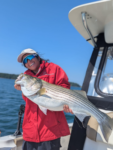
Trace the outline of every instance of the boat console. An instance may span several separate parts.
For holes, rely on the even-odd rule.
[[[113,68],[112,70],[113,64],[113,31],[112,33],[113,27],[113,0],[101,0],[103,1],[99,1],[75,7],[69,12],[69,19],[72,24],[81,35],[86,40],[94,47],[93,50],[87,69],[86,73],[82,87],[82,90],[86,92],[89,100],[90,101],[99,109],[105,113],[109,113],[108,114],[112,119],[113,111]],[[95,149],[104,150],[112,150],[113,148],[113,131],[110,137],[108,142],[106,142],[102,134],[99,126],[97,122],[92,116],[89,120],[86,128],[80,128],[78,125],[76,121],[74,121],[74,125],[73,126],[69,144],[68,149],[69,150],[73,150],[77,149],[82,150],[97,150]],[[80,124],[82,127],[82,123],[79,122],[79,126]]]

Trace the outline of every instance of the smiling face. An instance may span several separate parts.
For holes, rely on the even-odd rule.
[[[37,73],[40,66],[40,57],[38,57],[38,60],[36,57],[31,60],[28,59],[26,65],[25,63],[25,67],[29,69],[30,70],[31,70],[35,73]],[[31,55],[33,54],[31,54],[26,54],[23,56],[23,60],[26,56]]]

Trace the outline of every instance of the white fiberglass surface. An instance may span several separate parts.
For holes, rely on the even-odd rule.
[[[84,146],[83,150],[113,150],[113,145],[108,144],[100,142],[96,142],[91,140],[88,138],[86,138],[84,145]]]
[[[98,35],[100,34],[98,33],[105,33],[105,41],[108,43],[113,43],[112,37],[113,37],[112,31],[112,27],[113,23],[110,22],[113,20],[113,1],[111,0],[104,0],[100,1],[99,1],[86,4],[79,6],[76,7],[72,9],[69,13],[69,19],[72,24],[76,29],[86,40],[89,39],[89,35],[83,25],[82,19],[81,12],[85,12],[87,13],[86,17],[87,19],[87,23],[90,30],[93,36],[94,37]],[[94,44],[90,41],[88,41],[89,43],[93,45]]]

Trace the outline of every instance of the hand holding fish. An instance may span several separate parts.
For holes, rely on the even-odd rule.
[[[64,105],[63,108],[64,111],[68,113],[74,114],[72,110],[70,109],[68,105]]]
[[[21,86],[17,84],[14,85],[15,89],[20,90],[21,90]]]

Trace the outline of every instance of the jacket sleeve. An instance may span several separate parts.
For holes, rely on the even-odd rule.
[[[63,87],[66,88],[70,89],[70,83],[68,82],[68,78],[66,74],[62,68],[58,66],[57,65],[56,70],[55,76],[56,74],[55,79],[55,84]]]

